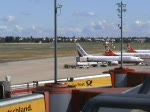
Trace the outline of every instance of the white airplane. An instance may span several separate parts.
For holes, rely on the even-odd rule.
[[[150,49],[144,50],[136,50],[132,48],[130,44],[127,44],[127,51],[125,52],[134,53],[150,53]]]
[[[78,42],[76,45],[76,46],[79,56],[84,57],[88,58],[87,59],[87,61],[96,62],[108,62],[112,64],[117,63],[115,62],[120,63],[121,61],[121,56],[95,56],[87,54],[84,50],[79,44]],[[128,56],[123,56],[122,59],[123,63],[133,63],[140,64],[138,63],[143,62],[143,60],[138,57]]]
[[[148,59],[150,59],[150,53],[122,53],[122,55],[125,56],[131,56],[138,57],[145,60]],[[120,56],[121,54],[121,53],[117,53],[113,52],[107,44],[105,46],[105,54],[103,55],[108,56]]]

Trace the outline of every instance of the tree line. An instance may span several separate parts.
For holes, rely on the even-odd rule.
[[[0,43],[48,43],[53,42],[56,40],[52,37],[46,37],[42,38],[44,37],[39,38],[30,36],[31,37],[27,37],[11,36],[7,36],[5,37],[0,37]],[[61,36],[57,37],[57,42],[103,42],[107,41],[112,42],[119,42],[122,40],[118,37],[74,37],[76,36],[70,37],[59,37]],[[123,37],[123,42],[137,42],[141,43],[145,42],[146,43],[150,43],[150,37]]]

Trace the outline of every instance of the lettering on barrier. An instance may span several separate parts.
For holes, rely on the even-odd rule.
[[[20,107],[20,106],[15,108],[11,110],[6,111],[9,112],[28,112],[32,111],[31,105],[30,105],[26,107]]]
[[[92,80],[87,80],[86,82],[87,86],[92,86]]]
[[[72,86],[79,87],[92,86],[93,81],[91,80],[87,80],[84,82],[79,83],[81,82],[79,82],[75,83],[77,82],[68,83],[68,85]]]

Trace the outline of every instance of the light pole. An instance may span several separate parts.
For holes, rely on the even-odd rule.
[[[122,34],[123,26],[122,22],[123,24],[122,20],[123,22],[123,18],[122,15],[123,17],[122,13],[127,11],[126,10],[126,8],[125,10],[126,4],[123,4],[121,0],[121,3],[117,3],[116,5],[118,5],[118,10],[117,8],[118,13],[118,17],[121,19],[121,23],[117,26],[120,28],[121,32],[121,68],[123,68],[123,63],[122,56],[123,52],[122,54],[123,48],[123,39]],[[120,24],[121,24],[121,25],[120,26]]]
[[[62,7],[62,5],[58,5],[57,7],[57,0],[54,0],[54,39],[55,37],[54,41],[55,39],[54,43],[55,41],[54,46],[54,55],[55,57],[54,66],[55,64],[54,69],[54,73],[55,71],[54,78],[54,83],[57,84],[57,9]]]

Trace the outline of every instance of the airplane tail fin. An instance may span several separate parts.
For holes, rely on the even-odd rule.
[[[103,55],[108,56],[117,56],[110,48],[107,44],[104,44],[105,48],[105,54]]]
[[[128,42],[127,47],[127,51],[125,52],[136,52],[135,49],[134,50]]]
[[[76,46],[78,53],[79,57],[88,56],[88,55],[80,45],[81,44],[77,43]]]

